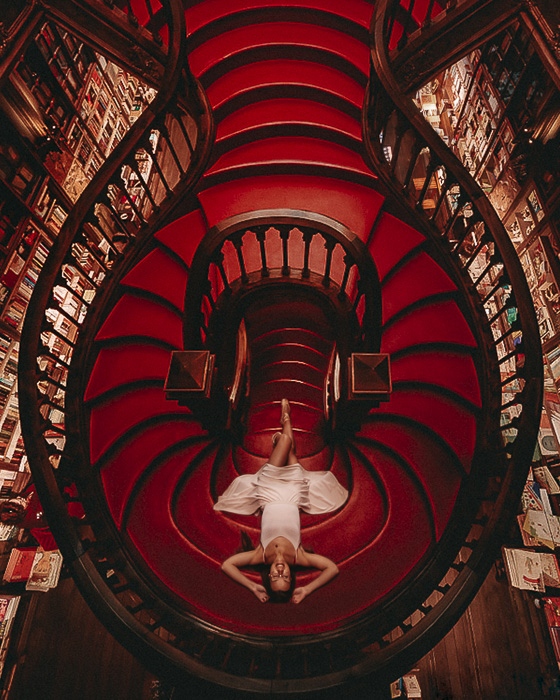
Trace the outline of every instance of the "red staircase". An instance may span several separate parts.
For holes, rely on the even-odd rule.
[[[490,479],[497,473],[505,486],[510,479],[499,439],[499,376],[473,286],[434,241],[379,181],[368,159],[362,137],[362,111],[370,68],[369,30],[374,5],[361,0],[293,0],[279,4],[262,0],[184,2],[190,67],[204,89],[215,121],[215,139],[208,165],[193,187],[175,193],[173,210],[116,267],[90,314],[71,369],[67,417],[71,462],[80,466],[68,477],[77,483],[96,538],[88,552],[73,541],[77,577],[85,588],[114,594],[117,623],[101,602],[97,603],[108,624],[149,661],[154,650],[161,667],[250,693],[314,692],[350,682],[354,676],[395,677],[412,662],[411,652],[401,647],[408,631],[430,626],[429,612],[465,570],[466,550],[483,538],[480,511],[495,499],[508,499]],[[351,494],[338,512],[319,517],[302,514],[302,542],[337,561],[341,575],[299,606],[263,606],[220,571],[220,563],[239,547],[241,529],[258,541],[258,519],[213,511],[214,501],[238,473],[255,472],[267,458],[284,395],[292,402],[298,452],[305,469],[333,471]],[[222,345],[216,315],[226,320],[228,310],[240,314],[246,325],[250,358],[249,393],[241,410],[243,431],[212,427],[196,412],[166,399],[163,388],[172,350],[209,347],[221,362],[235,351]],[[349,348],[385,352],[391,356],[393,391],[388,401],[333,424],[325,414],[324,391],[332,350],[341,342],[342,328],[365,328],[377,316],[379,328],[346,339]],[[344,242],[363,252],[373,272],[369,277],[350,265]],[[116,579],[99,582],[104,562]],[[439,6],[426,1],[423,12],[435,13]],[[459,601],[449,616],[454,620],[465,602]],[[202,302],[193,307],[193,285]],[[489,456],[495,456],[496,472],[488,468]],[[331,245],[325,230],[337,233]],[[313,226],[320,235],[305,238]],[[301,571],[302,584],[313,574]]]

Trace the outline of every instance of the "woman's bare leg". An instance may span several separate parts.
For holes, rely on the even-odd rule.
[[[269,460],[270,465],[282,467],[281,466],[297,464],[298,460],[295,451],[295,443],[292,429],[289,403],[286,399],[282,399],[282,410],[281,417],[282,431],[279,435]]]

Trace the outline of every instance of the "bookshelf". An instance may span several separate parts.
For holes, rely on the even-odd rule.
[[[530,31],[518,17],[486,43],[448,68],[416,95],[417,106],[474,177],[495,208],[519,256],[532,295],[544,350],[543,359],[548,376],[542,424],[555,433],[556,443],[560,443],[560,410],[560,244],[558,191],[553,170],[527,165],[531,144],[550,132],[551,107],[555,102],[557,89],[547,64],[533,44]],[[513,308],[506,319],[497,318],[493,331],[497,337],[513,319]],[[508,366],[507,362],[501,366],[502,380],[508,379]],[[499,348],[502,357],[512,348]],[[514,344],[519,341],[514,332],[510,337]],[[479,255],[482,267],[485,258]]]
[[[19,422],[17,391],[17,370],[19,338],[27,307],[45,260],[72,206],[104,161],[154,96],[156,92],[125,70],[112,63],[62,27],[50,21],[39,24],[25,44],[25,49],[2,85],[0,107],[5,125],[0,133],[0,471],[13,473],[14,479],[4,479],[0,496],[9,496],[11,486],[21,483],[20,475],[28,471]],[[99,211],[97,225],[91,224],[88,231],[89,248],[76,244],[73,254],[86,270],[85,274],[69,263],[63,270],[70,289],[54,289],[54,295],[63,295],[60,310],[52,313],[50,330],[43,336],[51,355],[41,360],[53,367],[61,385],[65,384],[67,370],[64,363],[71,351],[69,341],[73,340],[85,312],[84,300],[90,300],[104,273],[101,262],[108,259],[113,231],[104,229],[103,212]],[[128,201],[122,192],[129,190],[133,199],[135,173],[131,169],[123,174],[122,190],[116,187],[112,206],[126,218]],[[55,426],[62,421],[62,407],[57,393],[54,389],[42,411]],[[149,178],[151,162],[148,152],[139,155],[139,166],[142,177]],[[54,443],[61,438],[53,435]],[[157,147],[157,134],[153,146]]]

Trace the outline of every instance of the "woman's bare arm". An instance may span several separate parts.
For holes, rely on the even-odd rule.
[[[241,571],[239,567],[248,566],[253,565],[262,561],[262,546],[257,549],[245,552],[241,552],[233,555],[224,561],[221,568],[229,577],[247,588],[262,602],[268,601],[268,595],[263,585],[255,582],[250,579]]]
[[[298,564],[303,566],[316,568],[322,573],[305,586],[296,588],[293,593],[292,598],[292,602],[299,604],[309,595],[314,591],[331,581],[339,572],[337,565],[331,560],[321,555],[306,552],[301,549],[298,552]]]

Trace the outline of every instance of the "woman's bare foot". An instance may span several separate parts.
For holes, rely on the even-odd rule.
[[[281,402],[281,418],[280,420],[281,424],[285,423],[286,421],[290,419],[290,405],[288,399],[282,399]]]
[[[281,437],[282,433],[278,432],[276,432],[272,437],[272,443],[273,447],[276,446],[277,443],[279,438]]]

